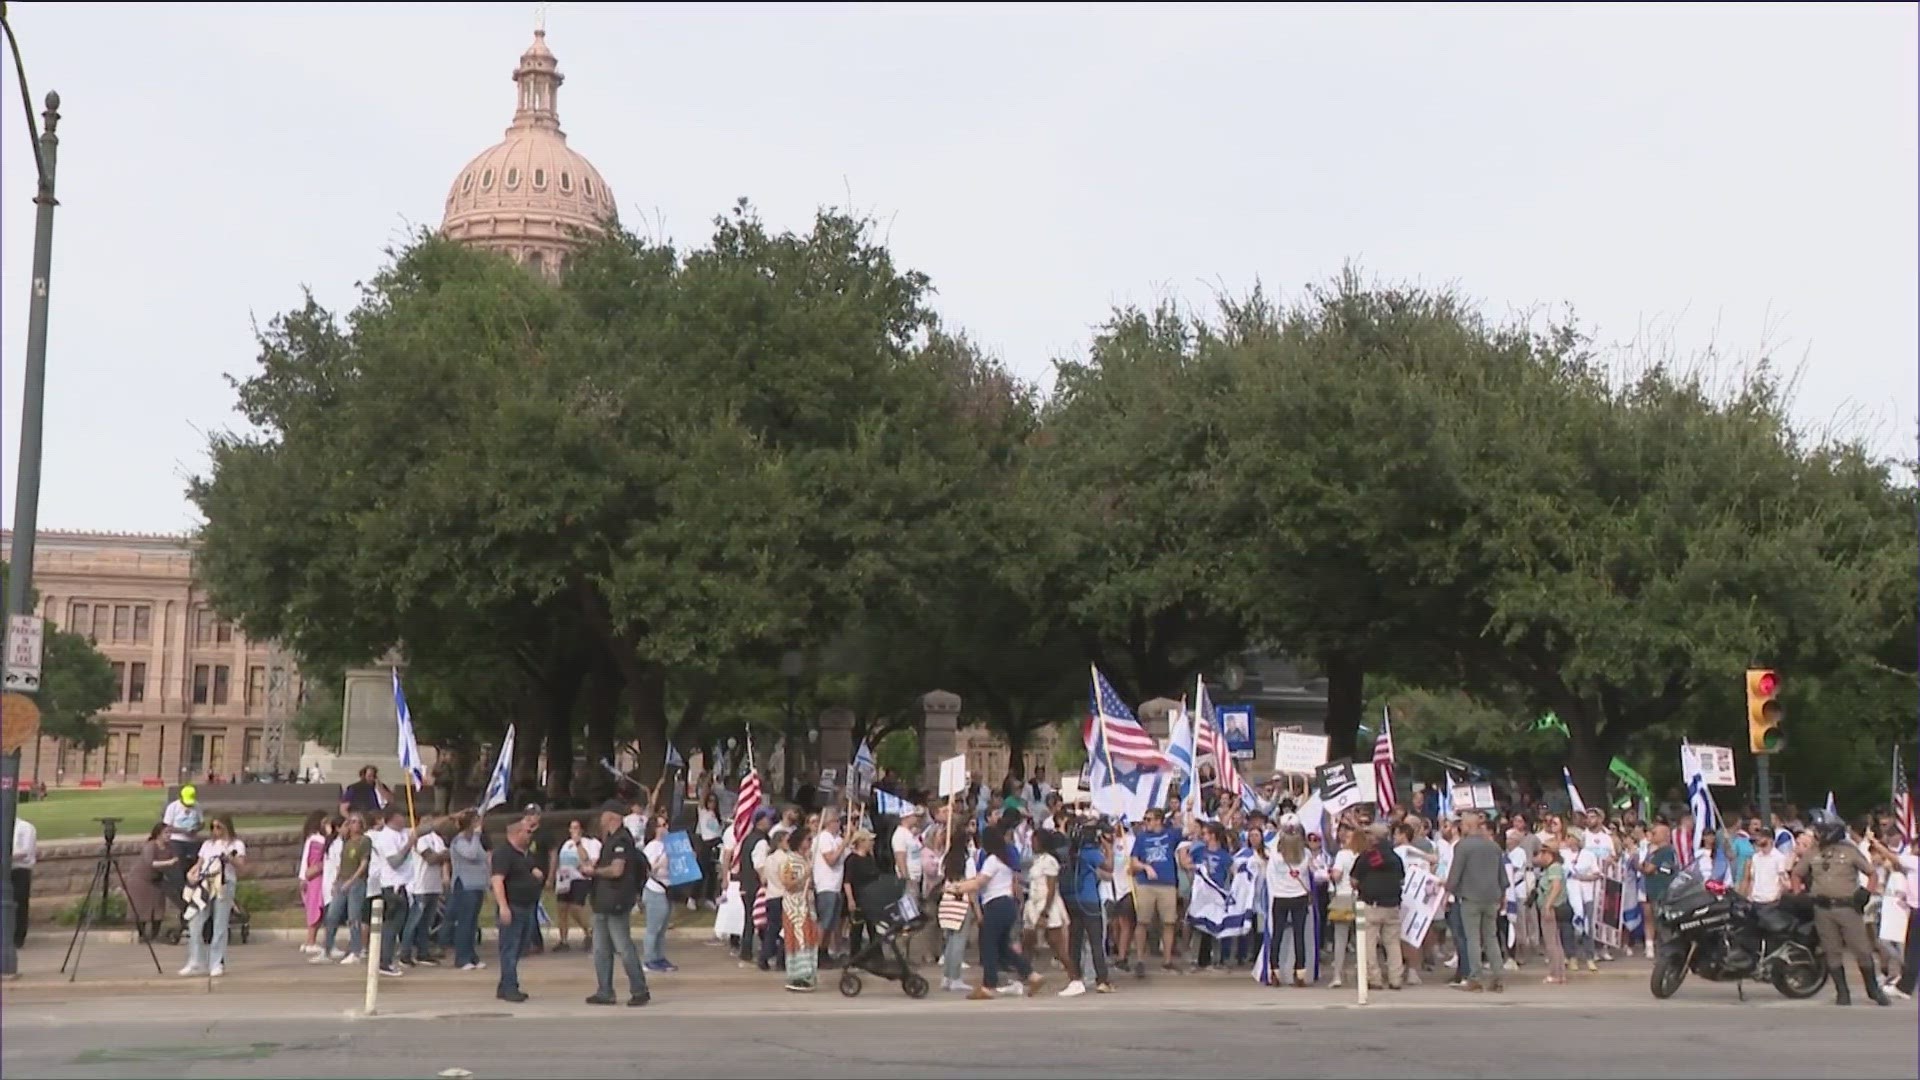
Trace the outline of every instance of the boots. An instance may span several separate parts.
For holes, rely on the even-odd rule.
[[[1836,1004],[1840,1006],[1850,1006],[1852,1002],[1844,967],[1837,965],[1832,965],[1829,969],[1831,978],[1836,992]]]
[[[1863,963],[1859,967],[1867,995],[1875,1004],[1884,1007],[1890,1006],[1891,1002],[1875,976],[1873,965],[1869,963]]]

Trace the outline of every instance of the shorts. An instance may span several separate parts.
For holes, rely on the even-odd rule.
[[[559,898],[562,903],[573,906],[584,906],[588,901],[591,894],[591,882],[584,880],[570,882]]]
[[[1138,926],[1147,927],[1152,925],[1157,915],[1167,927],[1177,926],[1179,919],[1176,888],[1170,885],[1136,885],[1134,892]]]
[[[1129,921],[1136,921],[1134,894],[1130,891],[1107,904],[1107,918],[1122,919]]]

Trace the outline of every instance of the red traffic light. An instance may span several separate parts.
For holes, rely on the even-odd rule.
[[[1763,674],[1756,680],[1755,689],[1762,697],[1771,697],[1775,695],[1779,681],[1776,674],[1770,671]]]

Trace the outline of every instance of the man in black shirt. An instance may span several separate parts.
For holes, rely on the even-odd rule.
[[[528,939],[534,935],[545,871],[529,857],[528,846],[531,829],[523,818],[508,826],[506,844],[494,852],[492,859],[491,884],[497,908],[500,972],[496,996],[502,1000],[517,1003],[527,1001],[527,995],[520,991],[517,976],[517,964]]]
[[[547,882],[556,878],[558,846],[553,830],[545,824],[542,807],[538,804],[529,803],[523,808],[523,819],[528,827],[527,854],[532,863],[545,871]],[[545,953],[543,932],[536,922],[524,951],[528,955],[541,955]]]
[[[615,801],[604,804],[600,817],[602,844],[595,866],[581,868],[592,881],[593,956],[598,983],[596,993],[585,1000],[590,1005],[613,1005],[616,1001],[613,989],[613,962],[618,949],[630,987],[629,1007],[639,1007],[650,1003],[650,994],[631,935],[630,919],[648,863],[624,825],[622,807]]]
[[[359,781],[343,787],[340,813],[342,817],[357,813],[368,813],[381,809],[377,767],[368,764],[360,770]]]

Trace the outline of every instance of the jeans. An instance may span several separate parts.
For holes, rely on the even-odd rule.
[[[223,964],[227,946],[229,922],[234,900],[229,896],[220,896],[198,911],[188,923],[188,966],[198,968],[208,966],[219,969]],[[201,941],[208,918],[213,922],[213,935],[210,945]]]
[[[1085,974],[1080,965],[1083,941],[1090,948],[1096,982],[1102,984],[1110,981],[1106,955],[1104,914],[1098,906],[1088,911],[1076,904],[1068,907],[1068,920],[1069,942],[1066,962],[1077,978],[1083,979]]]
[[[366,885],[364,879],[359,879],[350,884],[346,889],[336,893],[330,901],[325,914],[326,937],[325,946],[327,952],[332,954],[337,938],[337,932],[343,921],[348,925],[350,934],[348,952],[355,955],[360,954],[364,948],[362,924],[363,914],[366,904]]]
[[[1497,986],[1501,983],[1502,966],[1497,915],[1501,907],[1499,902],[1480,902],[1461,900],[1459,904],[1465,931],[1464,943],[1466,953],[1472,960],[1481,980],[1488,985]]]
[[[441,893],[424,893],[411,898],[405,928],[401,937],[400,954],[406,958],[416,958],[428,955],[433,944],[430,933],[434,914],[438,911],[441,900]]]
[[[380,968],[392,968],[396,961],[396,952],[402,932],[405,928],[409,905],[405,893],[398,888],[386,888],[381,892],[382,908],[382,928],[379,959]]]
[[[509,907],[510,922],[504,921],[498,924],[500,974],[497,986],[497,994],[518,993],[517,964],[528,943],[535,934],[537,917],[535,905]]]
[[[441,949],[451,951],[457,966],[466,966],[478,963],[478,916],[485,893],[480,889],[462,888],[456,884],[449,896],[448,914],[442,923]]]
[[[636,997],[649,995],[649,990],[631,935],[630,912],[609,913],[596,911],[592,915],[592,949],[597,981],[597,997],[610,1000],[614,995],[613,982],[615,954],[617,950],[624,967],[631,994]],[[649,911],[648,925],[651,936],[653,917]],[[661,906],[665,907],[665,896],[660,894]]]
[[[839,891],[816,891],[815,896],[817,918],[823,946],[830,941],[830,937],[838,922],[842,897]]]
[[[665,962],[664,943],[670,919],[670,905],[668,896],[663,892],[643,889],[643,901],[646,924],[645,929],[646,963],[657,964]],[[597,956],[599,936],[596,928],[595,947]],[[597,928],[600,918],[596,912],[595,923]]]
[[[982,927],[980,941],[981,960],[984,974],[983,986],[989,989],[998,988],[1002,965],[1009,965],[1022,980],[1030,978],[1033,971],[1027,957],[1011,950],[1013,932],[1018,919],[1019,907],[1011,896],[1000,896],[982,905]]]
[[[1307,923],[1310,916],[1310,898],[1304,895],[1296,897],[1280,897],[1272,901],[1270,914],[1274,952],[1269,958],[1269,965],[1277,971],[1281,967],[1278,950],[1284,934],[1291,932],[1293,936],[1293,962],[1291,970],[1298,971],[1307,969],[1307,952],[1306,939]]]
[[[942,954],[943,974],[949,983],[962,982],[962,971],[968,939],[975,921],[970,908],[959,930],[947,931]]]
[[[1447,929],[1454,946],[1456,954],[1456,964],[1455,981],[1466,982],[1477,969],[1469,957],[1465,926],[1458,900],[1453,900],[1448,905],[1445,917]]]

